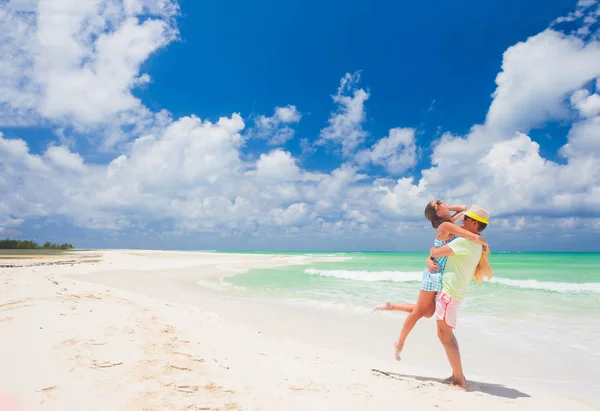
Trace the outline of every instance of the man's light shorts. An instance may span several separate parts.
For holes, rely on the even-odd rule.
[[[436,316],[437,320],[443,321],[452,328],[456,328],[457,318],[457,311],[462,301],[457,300],[453,298],[449,295],[443,292],[438,292],[436,296]]]

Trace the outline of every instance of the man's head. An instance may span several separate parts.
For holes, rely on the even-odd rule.
[[[487,226],[489,224],[490,214],[488,211],[476,205],[474,205],[464,214],[462,226],[465,229],[474,233],[481,233]]]

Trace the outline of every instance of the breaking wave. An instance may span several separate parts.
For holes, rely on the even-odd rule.
[[[410,282],[417,282],[421,280],[421,272],[385,271],[333,270],[305,269],[305,274],[326,277],[357,281],[374,282],[395,282],[399,283]],[[494,277],[488,282],[507,287],[558,292],[567,293],[600,293],[600,283],[577,283],[555,282],[546,282],[533,279],[526,279],[522,280]]]

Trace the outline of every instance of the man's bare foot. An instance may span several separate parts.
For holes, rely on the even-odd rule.
[[[387,311],[391,309],[391,303],[388,301],[387,301],[383,304],[378,306],[373,309],[373,313],[380,310],[385,311]]]
[[[461,378],[454,378],[452,382],[448,385],[453,388],[465,391],[467,391],[467,381],[465,377],[464,376]]]
[[[395,359],[396,361],[400,361],[401,359],[400,355],[403,348],[403,343],[401,346],[400,344],[397,340],[394,344],[395,350]]]

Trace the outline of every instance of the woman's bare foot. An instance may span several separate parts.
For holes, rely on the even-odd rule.
[[[373,309],[373,313],[380,310],[385,311],[391,310],[391,303],[388,301],[387,301],[383,304],[378,306]]]
[[[403,343],[401,346],[400,344],[397,340],[394,344],[395,350],[395,359],[396,361],[400,361],[401,359],[400,355],[403,348]]]
[[[458,379],[454,378],[452,382],[448,385],[450,385],[450,387],[465,391],[467,391],[467,381],[465,377],[463,376],[462,378]]]

